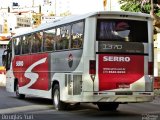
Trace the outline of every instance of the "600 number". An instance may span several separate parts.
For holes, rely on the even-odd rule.
[[[23,66],[24,64],[24,62],[22,61],[16,61],[16,66]]]

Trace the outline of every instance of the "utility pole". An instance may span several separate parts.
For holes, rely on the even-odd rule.
[[[34,7],[34,0],[32,0],[32,7]]]
[[[107,2],[107,0],[103,0],[103,4],[104,10],[106,10]]]
[[[55,0],[55,17],[57,14],[56,15],[57,10],[56,12],[57,7],[56,9],[57,3],[56,2],[58,1]]]

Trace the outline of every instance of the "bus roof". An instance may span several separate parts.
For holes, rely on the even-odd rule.
[[[93,12],[82,15],[74,15],[61,18],[48,23],[41,24],[40,26],[34,29],[24,33],[17,34],[14,36],[13,37],[13,38],[16,37],[27,34],[33,33],[39,31],[40,31],[51,28],[57,26],[58,26],[72,22],[82,20],[86,18],[98,15],[115,15],[126,16],[124,15],[129,16],[139,17],[150,18],[152,17],[148,14],[138,12],[134,12],[120,11],[101,11],[97,12]]]

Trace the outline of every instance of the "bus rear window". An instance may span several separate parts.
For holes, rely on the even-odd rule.
[[[99,41],[118,41],[135,42],[144,42],[144,43],[148,42],[148,32],[147,21],[142,21],[130,20],[112,19],[99,19],[97,20],[97,24],[96,39]]]

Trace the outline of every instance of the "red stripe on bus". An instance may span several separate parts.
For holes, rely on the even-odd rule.
[[[48,54],[46,53],[44,54],[37,54],[31,55],[15,56],[14,60],[13,61],[13,69],[15,78],[17,78],[19,82],[19,86],[22,87],[27,85],[32,82],[34,83],[29,86],[27,86],[31,89],[35,89],[46,90],[50,89],[48,88],[49,84],[49,71]],[[43,60],[42,62],[39,60]]]

